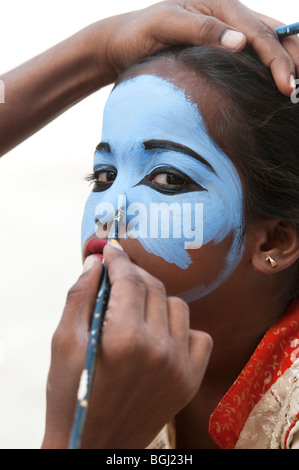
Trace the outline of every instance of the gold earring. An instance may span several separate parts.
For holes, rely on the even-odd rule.
[[[278,264],[271,256],[267,255],[266,260],[266,262],[269,262],[272,268],[275,268],[277,265]]]

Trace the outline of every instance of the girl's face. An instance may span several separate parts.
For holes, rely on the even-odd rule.
[[[230,159],[219,149],[207,133],[203,120],[196,104],[187,98],[183,90],[163,79],[153,75],[140,75],[117,86],[110,95],[104,110],[102,137],[94,156],[94,186],[86,204],[82,225],[82,246],[83,258],[93,252],[100,252],[105,242],[97,241],[107,238],[114,214],[121,205],[126,205],[120,242],[128,254],[140,266],[161,280],[170,295],[179,295],[190,303],[214,290],[230,276],[240,262],[244,250],[242,185],[237,171]]]

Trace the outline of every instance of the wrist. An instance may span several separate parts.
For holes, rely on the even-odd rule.
[[[111,51],[113,48],[114,39],[117,31],[121,25],[121,23],[119,24],[120,15],[104,19],[92,24],[86,28],[88,44],[88,46],[92,60],[95,75],[97,78],[97,84],[100,83],[100,87],[108,85],[114,82],[121,70],[121,69],[113,60]]]
[[[53,435],[48,435],[46,431],[41,447],[41,449],[47,450],[45,449],[67,449],[69,444],[68,439],[69,438],[65,436],[61,436],[57,434]]]

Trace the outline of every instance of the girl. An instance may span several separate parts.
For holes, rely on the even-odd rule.
[[[287,448],[298,445],[298,373],[299,315],[296,301],[298,294],[299,223],[298,106],[276,89],[269,71],[249,49],[237,55],[210,48],[187,47],[167,51],[134,66],[122,75],[107,102],[104,113],[102,137],[95,154],[92,192],[87,202],[82,225],[82,252],[84,260],[91,255],[102,255],[114,212],[121,199],[127,214],[119,244],[136,264],[134,282],[138,286],[131,290],[132,268],[123,269],[121,280],[114,289],[108,309],[98,372],[106,384],[97,390],[105,399],[97,417],[106,422],[113,405],[121,417],[125,434],[131,437],[127,442],[118,436],[105,443],[105,447],[140,446],[144,444],[162,418],[174,418],[177,448]],[[186,315],[173,328],[172,307],[156,300],[155,307],[144,312],[143,270],[159,280],[156,289],[184,300],[189,305],[191,331],[205,331],[213,338],[214,346],[204,379],[198,391],[193,388],[186,372],[194,356],[182,366],[181,356],[188,341],[195,342],[188,330]],[[209,339],[203,337],[195,339],[201,344],[200,360],[205,364],[209,353]],[[115,301],[117,294],[126,306],[122,319],[116,311]],[[116,401],[114,387],[119,399],[134,406],[135,412]],[[136,303],[143,315],[131,314],[132,296],[136,312]],[[185,336],[185,342],[177,341],[177,350],[172,344],[178,335]],[[114,266],[111,273],[113,280],[118,267]],[[165,408],[165,392],[170,404]],[[102,436],[97,435],[94,439],[94,446]]]
[[[190,106],[186,104],[186,97],[194,92],[193,83],[188,91],[184,86],[184,76],[181,69],[173,75],[183,81],[168,90],[179,110],[186,113],[186,123],[177,120],[176,133],[168,133],[160,120],[163,137],[154,135],[141,143],[145,123],[141,119],[136,161],[141,179],[132,181],[132,173],[122,180],[120,190],[129,195],[132,204],[141,204],[147,211],[153,194],[176,199],[175,207],[190,210],[191,223],[186,212],[185,239],[180,240],[171,232],[171,238],[161,237],[162,245],[152,244],[143,237],[123,239],[122,243],[138,264],[162,279],[170,293],[179,295],[189,302],[191,314],[191,326],[205,328],[218,340],[215,320],[220,316],[217,295],[221,297],[222,311],[218,333],[221,328],[227,341],[217,342],[201,394],[197,393],[211,349],[210,336],[190,327],[187,304],[177,297],[167,297],[164,285],[137,265],[131,263],[124,252],[107,247],[105,253],[112,285],[112,293],[103,345],[105,356],[98,366],[94,392],[96,413],[91,414],[84,445],[95,447],[115,447],[146,446],[165,423],[177,414],[177,445],[199,446],[212,445],[203,431],[198,433],[196,427],[200,424],[206,432],[208,415],[218,399],[215,392],[217,381],[230,385],[248,352],[239,347],[239,365],[231,345],[231,330],[226,334],[223,318],[227,318],[228,326],[236,310],[229,311],[229,289],[223,298],[219,294],[231,279],[235,279],[246,254],[244,217],[245,197],[245,176],[225,146],[225,133],[222,137],[224,153],[215,148],[217,138],[207,132],[209,115],[201,106],[203,98],[192,97]],[[288,96],[293,91],[295,70],[298,65],[295,38],[285,40],[282,46],[266,24],[272,27],[281,24],[262,16],[258,17],[234,0],[227,2],[228,8],[223,9],[223,2],[207,1],[166,1],[148,9],[96,23],[59,45],[2,77],[5,88],[5,104],[1,108],[1,154],[3,154],[75,103],[100,87],[114,80],[118,72],[137,60],[166,46],[184,42],[209,43],[237,51],[243,48],[246,41],[253,44],[265,63],[270,66],[275,80],[281,92]],[[101,270],[98,258],[88,255],[84,273],[69,295],[64,315],[53,341],[53,359],[49,378],[47,420],[44,447],[66,447],[72,419],[74,396],[84,357],[89,320]],[[118,164],[112,171],[96,168],[96,196],[111,189],[117,174],[121,175],[123,162],[118,154]],[[172,76],[171,69],[154,71],[157,78],[167,80],[151,82],[150,91],[164,90]],[[87,207],[83,236],[92,237],[90,229],[97,215],[91,199]],[[113,143],[112,147],[100,145],[97,159],[104,149],[115,153],[115,139],[108,126],[107,131]],[[222,355],[221,346],[225,349],[232,377],[218,360]],[[196,122],[202,140],[200,145],[190,138]],[[237,321],[234,325],[239,343],[243,346],[240,326]],[[148,155],[150,173],[140,174]],[[245,350],[250,342],[257,332],[251,332],[243,343]],[[242,294],[237,282],[233,291],[236,298]],[[165,155],[163,172],[158,158],[165,151]],[[176,169],[170,160],[171,155],[179,157]],[[139,186],[140,197],[131,192],[134,184]],[[183,213],[179,209],[172,221],[177,222]],[[212,297],[215,305],[215,316],[208,319],[213,306]],[[265,325],[259,325],[264,332],[270,322],[265,318]],[[138,230],[137,224],[132,224],[131,235]],[[198,419],[188,419],[195,409]],[[83,239],[84,255],[87,244],[90,240]],[[182,171],[186,163],[190,177]],[[199,167],[205,181],[199,181]],[[202,116],[196,114],[197,103]],[[166,111],[171,103],[164,101]],[[181,285],[177,282],[176,275],[180,276]],[[132,151],[129,164],[133,166]],[[214,101],[211,94],[208,106]],[[160,225],[153,224],[153,232]],[[197,270],[200,264],[205,272]],[[195,121],[190,121],[189,111]],[[193,193],[201,198],[191,198]]]

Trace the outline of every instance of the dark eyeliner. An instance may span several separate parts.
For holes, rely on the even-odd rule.
[[[189,177],[178,170],[172,167],[166,166],[161,166],[154,169],[150,174],[145,176],[136,186],[145,185],[163,194],[169,195],[173,195],[181,193],[193,192],[198,191],[207,191],[201,185],[195,182]],[[165,173],[169,175],[174,175],[183,180],[185,184],[180,186],[181,185],[169,185],[171,184],[164,185],[156,183],[149,181],[157,175],[162,173]]]

